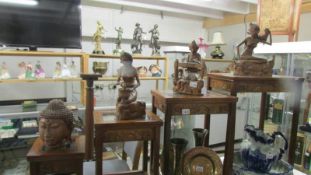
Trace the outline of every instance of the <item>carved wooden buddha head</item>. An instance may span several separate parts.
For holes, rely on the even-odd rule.
[[[51,100],[46,108],[40,113],[39,124],[39,131],[40,137],[43,141],[44,145],[44,149],[49,149],[47,150],[61,148],[70,142],[71,137],[71,133],[73,129],[73,115],[71,111],[67,108],[63,102],[63,101],[54,99],[56,100]]]

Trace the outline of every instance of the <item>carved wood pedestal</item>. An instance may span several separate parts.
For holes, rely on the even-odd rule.
[[[152,164],[149,168],[153,171],[152,174],[157,175],[159,174],[159,158],[160,136],[160,128],[163,124],[162,120],[156,115],[151,112],[146,111],[146,119],[129,120],[125,120],[105,119],[105,116],[95,116],[95,149],[96,155],[102,155],[103,149],[103,143],[106,142],[138,141],[144,141],[143,160],[143,171],[147,173],[147,162],[148,146],[148,142],[150,139],[152,148],[151,152]],[[102,175],[102,156],[96,156],[96,175]]]
[[[58,151],[54,150],[46,152],[42,151],[43,141],[39,138],[37,138],[27,155],[27,158],[30,163],[30,175],[41,175],[53,173],[75,173],[78,175],[83,175],[83,161],[85,153],[84,144],[85,141],[84,136],[78,136],[72,140],[74,140],[70,147],[70,148]]]
[[[209,73],[208,76],[208,90],[215,89],[224,90],[228,92],[233,96],[237,96],[237,92],[258,92],[262,93],[261,99],[261,103],[259,124],[259,128],[263,129],[266,112],[266,104],[267,92],[290,92],[294,94],[293,114],[291,130],[291,135],[289,143],[289,149],[288,162],[293,165],[294,161],[295,151],[295,146],[297,133],[298,121],[300,109],[300,101],[301,97],[302,85],[304,78],[300,77],[282,76],[263,77],[249,76],[235,76],[229,73]]]
[[[223,170],[223,175],[230,175],[232,170],[233,156],[234,146],[235,124],[235,120],[236,106],[237,98],[235,97],[219,94],[213,92],[209,92],[201,96],[183,95],[175,93],[172,91],[162,91],[152,90],[152,110],[155,114],[157,109],[165,113],[165,117],[163,151],[163,157],[164,155],[163,163],[164,175],[172,175],[169,171],[169,154],[168,150],[170,142],[171,120],[172,116],[175,115],[189,114],[190,115],[205,114],[205,128],[209,130],[210,126],[210,114],[219,114],[226,113],[228,114],[227,127],[226,137],[225,154]],[[205,146],[208,146],[209,136],[208,134],[205,142]]]

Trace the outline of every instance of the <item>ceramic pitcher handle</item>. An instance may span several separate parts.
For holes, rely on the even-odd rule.
[[[285,142],[284,148],[282,149],[281,147],[280,152],[281,150],[279,157],[279,161],[282,157],[282,155],[288,148],[288,142],[284,135],[280,132],[274,132],[272,136],[275,140],[276,135],[277,136],[278,135],[282,137]]]

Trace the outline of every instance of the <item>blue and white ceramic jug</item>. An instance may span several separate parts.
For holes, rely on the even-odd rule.
[[[281,132],[275,132],[271,135],[265,134],[262,130],[258,129],[251,125],[246,125],[244,129],[248,134],[248,138],[242,142],[240,152],[243,164],[248,169],[257,172],[261,172],[265,173],[269,172],[274,163],[275,163],[281,159],[284,152],[287,150],[288,144],[287,140]]]

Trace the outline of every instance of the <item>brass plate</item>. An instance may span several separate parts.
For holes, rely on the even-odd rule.
[[[184,155],[183,166],[183,174],[186,175],[222,175],[222,165],[221,161],[216,152],[206,147],[195,147],[197,148],[193,148],[185,153]]]

